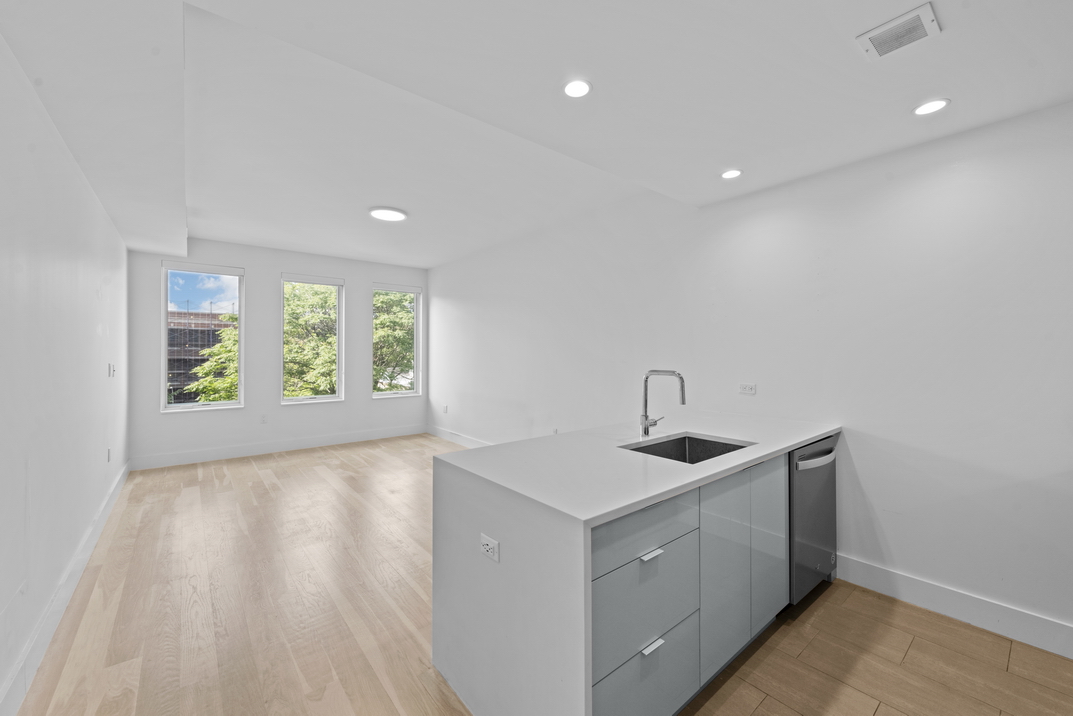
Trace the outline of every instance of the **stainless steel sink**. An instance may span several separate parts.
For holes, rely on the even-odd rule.
[[[622,448],[641,453],[691,464],[702,462],[746,447],[755,443],[735,441],[687,433],[684,433],[621,446]]]

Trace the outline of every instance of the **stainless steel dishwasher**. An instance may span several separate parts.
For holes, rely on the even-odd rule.
[[[797,604],[823,580],[830,578],[836,566],[837,541],[835,508],[836,504],[835,481],[836,472],[835,451],[838,435],[834,435],[793,451],[790,462],[790,584],[791,604]]]

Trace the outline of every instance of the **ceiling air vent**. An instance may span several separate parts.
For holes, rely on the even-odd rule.
[[[940,28],[937,22],[930,2],[889,21],[855,38],[869,59],[874,60],[908,45],[940,33]]]

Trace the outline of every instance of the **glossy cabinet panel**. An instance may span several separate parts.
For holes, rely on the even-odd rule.
[[[610,570],[592,581],[593,716],[673,714],[747,646],[790,601],[789,474],[786,454],[705,484],[676,500],[671,500],[595,528],[592,533],[594,575],[598,564]],[[660,538],[688,527],[695,518],[698,528],[669,541]],[[687,672],[671,673],[671,663]],[[641,555],[658,555],[642,561]]]
[[[750,604],[751,584],[750,469],[700,487],[700,603],[700,677],[702,682],[707,681],[733,657],[750,638],[751,608]]]
[[[751,513],[751,636],[757,635],[789,602],[789,490],[787,457],[783,455],[750,468]]]
[[[788,481],[787,458],[783,455],[703,486],[700,490],[700,632],[701,682],[706,682],[721,669],[789,603]]]
[[[699,556],[699,538],[697,529],[661,547],[663,552],[648,560],[637,559],[594,581],[592,587],[593,683],[599,681],[698,608],[699,604],[698,564]]]
[[[592,578],[595,579],[697,528],[698,524],[698,490],[693,490],[629,514],[593,528],[591,535],[592,565]]]
[[[698,673],[698,612],[694,612],[662,636],[664,643],[646,656],[639,652],[592,688],[593,716],[672,716],[699,690],[700,684]]]

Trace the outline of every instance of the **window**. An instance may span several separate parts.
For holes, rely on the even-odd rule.
[[[243,391],[241,368],[243,269],[182,264],[166,261],[162,263],[164,291],[164,371],[162,407],[167,410],[241,406]]]
[[[372,385],[374,397],[385,397],[389,395],[415,395],[420,393],[418,330],[421,290],[404,287],[384,287],[373,289],[373,368]]]
[[[283,372],[282,392],[284,402],[310,401],[342,398],[342,355],[341,316],[343,281],[339,279],[305,277],[283,274]]]

